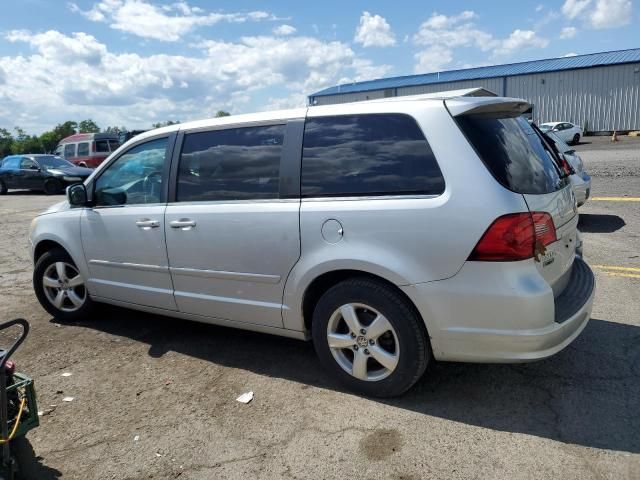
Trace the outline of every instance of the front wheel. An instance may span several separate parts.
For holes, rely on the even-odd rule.
[[[6,195],[8,190],[5,183],[1,180],[0,181],[0,195]]]
[[[572,144],[574,145],[578,145],[580,140],[580,136],[579,134],[575,134],[572,140]]]
[[[362,394],[377,397],[390,397],[400,395],[410,388],[424,373],[431,355],[430,348],[423,322],[411,304],[393,288],[381,282],[366,278],[352,278],[339,283],[330,289],[321,297],[314,311],[312,328],[314,346],[322,364],[350,389]]]
[[[87,315],[93,307],[93,303],[88,293],[84,279],[71,258],[64,250],[55,249],[45,253],[37,260],[33,276],[33,284],[36,295],[40,303],[47,312],[56,318],[65,321],[75,321]]]
[[[58,194],[62,192],[64,188],[61,182],[54,178],[52,178],[45,181],[44,186],[44,190],[47,195],[51,195]]]

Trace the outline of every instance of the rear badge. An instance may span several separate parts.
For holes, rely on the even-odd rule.
[[[555,255],[553,251],[549,250],[540,242],[536,240],[535,247],[535,260],[542,263],[543,267],[547,266],[554,262],[555,258]]]

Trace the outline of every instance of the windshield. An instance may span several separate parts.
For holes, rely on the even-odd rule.
[[[61,157],[50,155],[52,156],[42,156],[34,157],[37,161],[42,167],[49,168],[63,168],[72,167],[76,166]]]

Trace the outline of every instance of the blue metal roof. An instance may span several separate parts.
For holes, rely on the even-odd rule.
[[[387,78],[358,82],[330,87],[310,95],[310,97],[324,96],[345,93],[350,93],[410,86],[499,77],[586,68],[600,66],[640,62],[640,48],[597,53],[508,64],[430,73],[415,75]]]

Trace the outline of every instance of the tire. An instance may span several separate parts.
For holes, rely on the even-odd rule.
[[[70,256],[63,249],[53,249],[43,254],[36,262],[33,277],[33,285],[38,300],[44,309],[55,318],[65,322],[74,322],[87,316],[93,308],[94,304],[89,295],[82,277]]]
[[[578,145],[580,141],[580,136],[579,134],[575,134],[572,140],[572,144],[574,145]]]
[[[52,178],[45,181],[44,186],[44,190],[47,195],[51,195],[58,194],[62,193],[64,187],[60,181],[54,178]]]
[[[355,277],[341,282],[332,287],[320,298],[313,313],[312,334],[315,349],[323,366],[350,390],[372,397],[391,397],[400,395],[412,387],[423,374],[431,357],[431,350],[424,324],[413,306],[393,288],[382,282],[363,277]],[[373,323],[381,318],[381,314],[388,322],[379,324],[377,329]],[[356,313],[356,323],[351,316],[351,308]],[[347,324],[346,317],[351,317],[351,327]],[[333,348],[329,345],[329,334],[332,338]],[[361,328],[360,332],[353,332],[353,328]],[[386,365],[379,363],[377,359],[383,360]]]
[[[6,195],[8,190],[5,183],[1,180],[0,181],[0,195]]]

